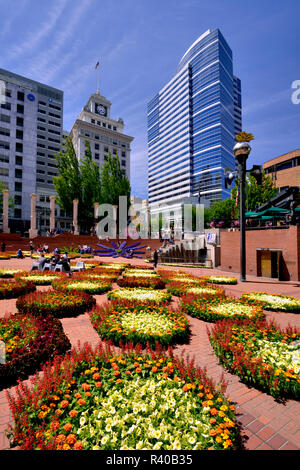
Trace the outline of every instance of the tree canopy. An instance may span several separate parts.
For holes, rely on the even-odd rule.
[[[100,204],[107,203],[114,205],[119,205],[119,196],[126,196],[129,203],[130,201],[130,184],[128,178],[122,174],[118,155],[114,155],[108,154],[107,159],[100,172],[97,164],[93,159],[89,141],[85,142],[85,154],[80,163],[79,162],[71,139],[68,137],[64,141],[62,150],[56,156],[59,174],[53,180],[57,195],[57,202],[61,208],[65,210],[67,214],[71,216],[73,211],[73,200],[78,198],[78,219],[81,229],[87,230],[94,224],[94,203],[97,202]]]

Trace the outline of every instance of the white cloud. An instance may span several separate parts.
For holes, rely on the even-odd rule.
[[[45,21],[35,31],[30,33],[25,39],[26,40],[21,40],[19,45],[14,47],[10,51],[8,59],[15,59],[20,56],[24,56],[27,52],[31,51],[36,48],[39,44],[52,30],[55,27],[61,16],[63,11],[67,4],[69,0],[59,0],[53,5],[51,5],[50,13]]]

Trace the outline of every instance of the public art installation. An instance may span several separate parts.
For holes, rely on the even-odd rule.
[[[101,256],[107,256],[115,258],[119,257],[130,258],[136,257],[139,258],[143,258],[140,256],[146,252],[142,251],[139,251],[147,245],[141,245],[139,241],[128,246],[126,241],[116,243],[112,241],[111,244],[113,246],[108,246],[97,243],[97,245],[102,249],[98,250],[94,250],[94,255]]]

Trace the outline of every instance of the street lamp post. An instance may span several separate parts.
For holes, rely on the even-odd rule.
[[[246,282],[246,249],[245,226],[245,191],[246,169],[246,161],[251,150],[251,148],[248,142],[239,142],[234,146],[233,151],[234,155],[237,160],[238,164],[238,171],[240,183],[240,282]]]

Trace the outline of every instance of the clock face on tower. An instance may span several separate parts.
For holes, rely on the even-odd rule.
[[[104,106],[100,104],[95,104],[95,113],[100,114],[98,115],[106,116],[107,114],[107,108]]]

